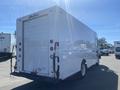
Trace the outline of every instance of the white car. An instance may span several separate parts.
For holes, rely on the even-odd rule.
[[[107,55],[108,57],[109,53],[109,50],[107,49],[101,49],[100,51],[102,56],[103,55]]]

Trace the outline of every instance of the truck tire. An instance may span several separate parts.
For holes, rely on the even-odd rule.
[[[87,64],[86,66],[85,62],[82,62],[81,67],[81,71],[80,72],[81,76],[80,74],[81,78],[84,78],[86,76],[87,70]]]

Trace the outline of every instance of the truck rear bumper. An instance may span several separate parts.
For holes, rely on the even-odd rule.
[[[57,83],[61,81],[60,79],[50,78],[52,77],[39,76],[34,74],[30,74],[22,72],[16,73],[18,72],[14,72],[10,74],[12,75],[22,77],[28,78],[29,79],[33,80],[37,81],[35,80],[39,81],[43,81],[48,82]]]

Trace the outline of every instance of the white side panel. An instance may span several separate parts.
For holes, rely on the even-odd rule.
[[[83,59],[85,59],[88,67],[89,67],[95,64],[98,60],[97,53],[96,54],[97,48],[97,37],[95,32],[94,32],[82,23],[70,15],[60,9],[59,11],[58,9],[59,15],[55,16],[57,17],[57,29],[59,32],[59,39],[60,45],[59,49],[60,59],[60,78],[63,79],[64,79],[80,71],[81,63]]]
[[[16,63],[17,61],[17,67],[16,72],[22,72],[23,68],[22,60],[23,58],[23,37],[22,39],[23,35],[23,21],[19,19],[17,19],[16,26],[17,31],[16,32],[16,46],[17,44],[16,52],[17,58]],[[21,51],[18,50],[21,49]]]

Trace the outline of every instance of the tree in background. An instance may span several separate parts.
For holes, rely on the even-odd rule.
[[[100,49],[104,49],[113,48],[113,45],[107,42],[105,38],[104,37],[99,39],[98,40],[98,46]]]

